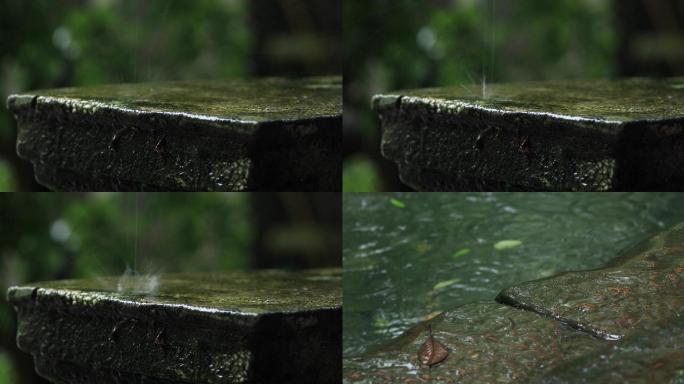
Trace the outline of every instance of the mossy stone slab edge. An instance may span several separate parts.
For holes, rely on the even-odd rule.
[[[94,116],[65,113],[57,106],[52,112],[47,108],[34,114],[18,115],[19,129],[17,141],[17,153],[34,164],[39,181],[54,189],[75,191],[110,190],[139,190],[146,189],[196,191],[291,190],[340,190],[341,166],[341,119],[321,119],[304,123],[289,123],[277,129],[261,128],[255,134],[236,131],[223,131],[208,123],[163,126],[162,122],[146,117],[136,117],[102,114]]]
[[[119,115],[146,116],[155,118],[162,122],[167,120],[175,124],[189,121],[217,123],[230,127],[240,126],[247,127],[268,123],[300,122],[322,118],[342,118],[342,97],[341,78],[337,76],[294,79],[276,78],[264,78],[248,80],[183,81],[171,82],[103,85],[35,91],[17,95],[11,95],[8,99],[8,108],[16,113],[26,113],[46,107],[59,106],[69,113],[96,115],[108,112]]]
[[[573,123],[564,122],[558,123],[545,122],[545,129],[538,129],[536,123],[524,117],[513,119],[498,115],[484,116],[465,114],[461,116],[433,113],[421,105],[381,112],[382,132],[381,149],[383,156],[397,163],[402,178],[406,183],[419,190],[431,191],[466,190],[481,184],[483,188],[500,185],[512,190],[569,190],[574,191],[615,189],[619,173],[614,151],[619,141],[616,135],[587,130],[578,135]]]
[[[621,254],[617,260],[605,268],[587,271],[569,272],[539,280],[528,282],[503,290],[496,299],[500,302],[527,309],[567,323],[603,338],[617,340],[651,323],[660,322],[684,310],[684,227],[681,223],[659,233]]]
[[[249,321],[224,319],[220,321],[198,314],[186,315],[163,308],[141,308],[135,313],[113,309],[108,313],[91,311],[87,308],[46,301],[32,307],[18,308],[19,325],[16,344],[23,350],[33,355],[40,373],[49,378],[66,377],[75,373],[65,364],[51,365],[57,361],[80,367],[87,373],[92,367],[105,369],[116,374],[102,381],[86,376],[82,382],[116,382],[115,377],[123,375],[190,383],[226,383],[279,382],[294,379],[307,380],[311,378],[324,382],[339,377],[341,368],[341,310],[323,310],[307,313],[262,316]]]
[[[218,316],[254,316],[341,308],[341,271],[337,269],[315,269],[301,272],[289,272],[277,270],[263,270],[247,272],[228,272],[205,274],[170,274],[155,276],[128,276],[43,282],[12,287],[8,291],[8,301],[17,305],[24,301],[36,302],[46,298],[57,297],[75,305],[87,306],[92,308],[116,306],[122,307],[161,306],[172,307],[184,312],[202,312]]]
[[[218,192],[225,191],[239,192],[260,191],[294,191],[298,192],[321,191],[341,191],[341,178],[335,176],[336,172],[331,172],[312,177],[283,181],[276,184],[271,183],[265,184],[237,183],[233,184],[222,181],[209,186],[205,185],[196,186],[190,185],[181,177],[174,179],[179,183],[169,184],[154,184],[100,174],[89,175],[64,169],[54,168],[38,164],[34,164],[35,177],[38,183],[53,191],[87,191],[91,192],[130,191],[146,192],[161,191],[214,191]],[[329,165],[330,169],[337,167],[336,163]]]
[[[672,121],[684,120],[684,109],[679,101],[684,100],[684,77],[665,79],[629,78],[613,80],[598,79],[586,80],[566,80],[537,82],[488,84],[484,95],[481,86],[453,86],[396,91],[374,96],[371,104],[377,112],[387,109],[394,109],[409,104],[421,104],[431,106],[434,110],[457,115],[467,111],[481,111],[487,115],[495,114],[517,116],[525,115],[531,118],[550,119],[589,123],[588,127],[601,130],[614,130],[627,123]]]
[[[110,372],[102,382],[120,382],[119,377],[140,380],[154,379],[160,382],[213,383],[293,382],[310,378],[324,382],[338,381],[341,370],[341,320],[340,269],[291,273],[268,271],[249,274],[175,275],[160,276],[156,292],[148,292],[151,283],[149,278],[70,280],[44,283],[9,289],[9,298],[17,310],[19,319],[17,340],[20,348],[33,354],[40,373],[58,382],[71,380],[70,375],[82,374],[82,383],[95,382],[92,374],[106,370]],[[127,293],[114,293],[117,284]],[[233,306],[244,308],[238,312]],[[267,288],[274,292],[266,294]]]
[[[420,191],[497,190],[550,191],[677,190],[684,190],[684,118],[612,122],[565,118],[521,111],[506,113],[469,104],[443,104],[440,98],[422,99],[416,96],[389,95],[375,97],[374,105],[380,116],[382,127],[381,151],[385,157],[397,163],[402,180],[408,185]]]

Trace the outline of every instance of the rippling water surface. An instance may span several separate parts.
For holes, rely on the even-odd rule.
[[[684,198],[679,194],[537,193],[505,193],[489,194],[467,193],[394,193],[390,194],[344,194],[343,252],[344,270],[344,356],[355,356],[367,351],[398,335],[429,314],[474,301],[492,300],[501,289],[520,282],[548,276],[562,271],[595,268],[610,260],[620,250],[645,238],[648,234],[675,223],[684,220]]]

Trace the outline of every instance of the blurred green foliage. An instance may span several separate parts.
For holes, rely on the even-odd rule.
[[[6,354],[0,351],[0,384],[12,384],[15,382],[14,377],[14,373],[10,362]]]
[[[0,143],[0,154],[13,162],[0,162],[0,191],[10,190],[18,186],[13,173],[21,162],[14,156],[14,123],[3,102],[9,94],[33,89],[96,84],[164,80],[242,77],[248,76],[252,37],[249,29],[248,2],[241,0],[156,0],[142,1],[120,0],[0,0],[0,56],[1,72]]]
[[[349,158],[345,161],[343,171],[343,192],[360,192],[377,190],[380,186],[376,185],[378,178],[378,171],[372,160],[364,156],[360,155]]]
[[[0,192],[10,191],[14,189],[14,181],[11,169],[5,161],[0,161]]]
[[[252,262],[251,257],[255,233],[249,194],[197,193],[160,193],[120,194],[112,193],[74,194],[16,193],[4,195],[0,202],[0,221],[3,225],[0,234],[0,261],[3,267],[0,273],[0,346],[0,383],[13,383],[10,374],[33,375],[30,361],[21,370],[14,367],[20,359],[30,360],[29,356],[14,347],[15,314],[6,301],[4,293],[9,286],[32,281],[112,275],[121,275],[128,267],[143,274],[202,271],[216,271],[248,267]]]
[[[357,166],[345,166],[345,172],[354,172],[353,176],[345,175],[345,190],[363,190],[369,186],[379,189],[392,189],[397,175],[382,175],[378,180],[373,170],[384,161],[378,156],[380,135],[377,117],[369,109],[369,98],[380,92],[397,89],[459,84],[480,84],[485,77],[487,82],[502,82],[567,78],[601,78],[614,76],[617,35],[612,19],[613,2],[609,0],[423,0],[346,0],[344,9],[345,79],[345,138],[354,137],[349,141],[364,143],[350,152],[361,152],[374,159],[376,167],[367,166],[364,171]],[[385,169],[395,169],[394,164],[384,164]]]
[[[14,223],[0,231],[0,247],[6,267],[3,276],[4,285],[51,278],[82,277],[122,273],[128,265],[146,273],[182,271],[220,270],[247,267],[252,237],[252,227],[248,217],[247,195],[200,193],[187,194],[161,193],[135,193],[123,194],[98,193],[94,194],[13,194],[0,199],[0,215],[3,223]]]
[[[35,375],[31,356],[16,348],[16,315],[7,302],[5,294],[9,286],[30,282],[70,278],[92,278],[121,275],[127,271],[148,275],[179,272],[213,272],[235,269],[328,267],[341,265],[341,209],[340,194],[332,193],[149,193],[18,193],[2,194],[0,201],[0,302],[0,382],[11,373],[17,378],[6,382],[22,384],[44,382]]]

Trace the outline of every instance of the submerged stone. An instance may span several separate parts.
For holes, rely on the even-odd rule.
[[[383,127],[382,150],[384,156],[398,163],[400,176],[405,183],[418,190],[527,190],[578,191],[643,190],[659,189],[676,190],[684,188],[684,78],[673,78],[664,80],[643,79],[567,81],[488,85],[484,97],[480,87],[449,87],[392,92],[373,97],[373,108],[379,113]]]
[[[529,382],[536,384],[588,383],[607,384],[642,383],[684,383],[684,311],[660,324],[647,326],[611,346],[607,346],[596,351],[556,367],[550,372]]]
[[[684,222],[656,235],[632,248],[627,250],[606,268],[586,271],[569,272],[539,280],[528,282],[503,290],[496,299],[501,302],[536,312],[561,321],[600,337],[612,340],[620,339],[635,329],[670,318],[684,310]]]
[[[436,383],[480,383],[513,382],[550,370],[562,362],[570,360],[610,343],[596,339],[585,333],[579,332],[560,323],[533,313],[494,303],[477,303],[466,305],[447,312],[429,321],[417,325],[378,351],[359,358],[349,359],[345,362],[345,382],[397,383],[417,383],[431,380]],[[417,352],[423,343],[429,336],[428,325],[431,325],[434,337],[448,349],[449,355],[443,362],[431,368],[420,367]]]
[[[81,280],[68,280],[33,284],[10,288],[8,298],[18,312],[17,342],[20,348],[34,356],[37,372],[55,383],[264,383],[339,382],[341,369],[341,274],[339,270],[313,270],[300,272],[263,271],[208,274],[186,274]]]
[[[341,79],[336,76],[293,80],[270,78],[245,81],[231,80],[108,85],[39,91],[9,96],[8,107],[15,115],[19,126],[17,151],[20,156],[32,162],[39,182],[54,190],[193,190],[226,191],[259,190],[340,190],[341,170],[341,136],[342,106]]]

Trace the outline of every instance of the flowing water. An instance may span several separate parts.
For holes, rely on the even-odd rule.
[[[553,193],[407,193],[403,194],[345,194],[343,207],[344,317],[344,352],[347,357],[356,356],[377,347],[391,338],[397,336],[429,314],[475,301],[492,301],[501,289],[514,284],[551,275],[563,271],[596,268],[610,260],[622,249],[643,239],[649,234],[684,219],[684,198],[679,194]]]

